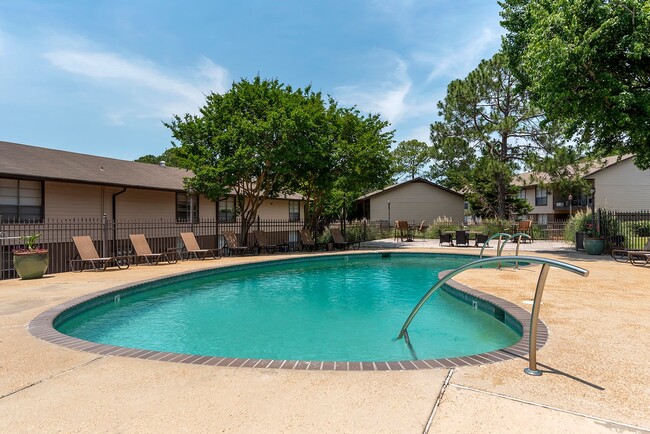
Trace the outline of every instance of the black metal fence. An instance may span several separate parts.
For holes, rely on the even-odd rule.
[[[240,219],[229,221],[218,221],[214,219],[205,219],[194,223],[160,219],[154,220],[124,220],[112,221],[106,218],[98,219],[49,219],[39,222],[28,222],[0,221],[0,280],[18,277],[13,267],[13,251],[23,245],[23,237],[35,234],[41,234],[38,240],[39,245],[48,249],[49,255],[48,273],[70,272],[69,261],[75,258],[77,253],[72,240],[73,236],[87,235],[92,238],[99,255],[104,256],[127,256],[133,254],[128,234],[144,234],[153,252],[164,252],[182,247],[179,233],[184,232],[194,232],[201,248],[220,248],[224,246],[223,232],[230,231],[241,234],[241,223]],[[290,249],[296,248],[299,240],[298,230],[303,228],[304,221],[272,220],[257,219],[249,230],[265,230],[270,244],[287,244]],[[253,236],[250,232],[241,245],[254,245]]]
[[[599,209],[596,218],[596,224],[599,228],[601,235],[607,239],[610,246],[617,247],[622,247],[630,249],[642,249],[650,239],[650,210],[645,210],[633,212],[622,212]]]

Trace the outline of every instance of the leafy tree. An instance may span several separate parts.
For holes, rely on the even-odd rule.
[[[177,153],[176,148],[169,148],[163,152],[160,156],[155,156],[151,154],[146,155],[139,158],[134,161],[139,162],[151,164],[158,164],[163,161],[165,162],[165,165],[172,167],[180,167],[182,163]]]
[[[506,218],[513,209],[510,188],[515,171],[533,160],[532,156],[542,154],[551,155],[557,146],[554,130],[546,123],[542,112],[531,104],[527,92],[518,90],[519,84],[506,63],[506,57],[498,52],[492,59],[482,61],[465,79],[452,81],[449,85],[445,99],[438,103],[439,114],[443,119],[431,125],[432,154],[437,163],[432,166],[430,175],[444,185],[471,193],[480,209],[490,210],[489,214],[501,219]]]
[[[304,194],[311,201],[307,224],[312,227],[316,227],[325,220],[340,218],[343,207],[351,206],[354,199],[367,191],[383,187],[389,182],[391,173],[390,158],[390,146],[392,142],[393,132],[384,130],[390,125],[375,114],[363,115],[355,108],[339,108],[335,101],[330,99],[327,109],[318,116],[312,116],[311,137],[303,152],[298,173],[296,189]]]
[[[242,219],[240,236],[244,241],[263,201],[283,193],[289,193],[304,147],[308,116],[305,112],[310,102],[321,99],[319,94],[313,94],[309,88],[294,90],[276,80],[264,80],[257,76],[251,81],[245,79],[233,84],[231,89],[223,95],[212,93],[208,97],[198,116],[187,114],[183,117],[175,116],[167,126],[178,143],[177,151],[185,168],[192,170],[196,176],[185,180],[186,188],[216,201],[234,190],[236,197],[238,212]]]
[[[642,169],[650,168],[650,3],[646,0],[501,0],[503,24],[509,33],[504,37],[503,45],[511,66],[522,83],[531,93],[532,100],[544,110],[549,119],[560,120],[568,124],[567,134],[583,142],[592,144],[594,151],[601,156],[615,154],[636,153],[635,164]]]
[[[395,173],[399,175],[406,175],[410,176],[410,179],[414,179],[425,167],[431,159],[430,149],[426,143],[414,139],[412,140],[404,141],[400,142],[393,152],[394,168]]]

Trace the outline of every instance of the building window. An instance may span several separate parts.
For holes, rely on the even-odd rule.
[[[300,220],[300,205],[299,201],[289,201],[289,221],[294,222],[295,222]]]
[[[0,217],[2,222],[16,221],[21,222],[38,221],[42,221],[43,217],[43,183],[40,181],[33,181],[9,179],[0,178]]]
[[[218,213],[218,220],[221,222],[234,222],[236,215],[236,210],[235,197],[230,196],[219,200]]]
[[[548,201],[547,197],[548,197],[547,191],[545,188],[537,187],[536,188],[535,206],[547,206]]]
[[[519,198],[522,199],[526,200],[526,190],[525,188],[521,188],[519,192]]]
[[[176,218],[177,222],[189,222],[196,223],[198,222],[199,210],[198,195],[189,195],[186,193],[179,193],[176,194]]]

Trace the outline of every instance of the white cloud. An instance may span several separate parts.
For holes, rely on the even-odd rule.
[[[397,122],[404,115],[407,110],[406,98],[412,87],[412,82],[408,74],[407,63],[396,57],[396,65],[389,77],[382,81],[371,85],[361,85],[343,86],[336,88],[335,92],[343,104],[349,105],[353,104],[358,106],[362,110],[368,112],[379,113],[392,123]]]
[[[433,68],[427,77],[427,81],[431,81],[435,79],[445,77],[454,79],[458,78],[462,78],[478,66],[481,59],[492,56],[498,49],[501,34],[493,29],[485,26],[481,31],[479,37],[473,37],[462,49],[434,55],[418,53],[413,56],[415,60],[424,63],[433,64]]]
[[[119,109],[107,114],[112,123],[121,124],[128,117],[168,117],[172,114],[180,114],[193,111],[205,102],[205,95],[212,91],[223,94],[227,89],[227,71],[207,58],[201,58],[197,66],[182,78],[165,70],[152,62],[140,59],[130,59],[118,54],[110,52],[95,51],[88,49],[60,49],[47,52],[44,56],[53,66],[69,73],[91,79],[98,84],[113,87],[118,92],[129,93],[132,100],[124,105],[138,105],[138,110]]]

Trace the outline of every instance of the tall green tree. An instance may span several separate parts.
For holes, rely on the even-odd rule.
[[[650,168],[650,2],[643,0],[501,0],[502,25],[509,31],[503,40],[503,47],[510,60],[510,65],[524,86],[530,91],[533,101],[544,110],[549,119],[560,120],[568,125],[566,134],[592,146],[595,153],[602,155],[636,153],[635,164],[642,169]]]
[[[314,228],[325,220],[340,218],[342,209],[352,204],[353,200],[365,192],[385,186],[389,181],[392,173],[390,162],[390,149],[394,132],[387,130],[389,124],[376,114],[363,115],[355,108],[338,107],[337,103],[330,98],[327,109],[312,117],[311,136],[303,152],[296,178],[296,190],[302,192],[309,200],[310,206],[306,224]]]
[[[265,80],[257,76],[251,81],[244,79],[233,84],[231,89],[222,95],[213,93],[208,95],[199,115],[174,116],[173,120],[165,125],[170,128],[177,145],[177,153],[185,167],[193,171],[195,176],[185,180],[187,189],[216,201],[234,190],[241,222],[240,236],[245,239],[261,205],[265,200],[290,191],[305,143],[309,104],[321,97],[310,90],[293,89],[275,80]]]
[[[507,64],[507,58],[498,52],[492,59],[482,61],[465,79],[452,81],[449,85],[445,99],[438,103],[439,114],[443,119],[431,125],[432,157],[438,162],[432,166],[431,176],[446,185],[472,194],[477,197],[476,202],[495,202],[492,208],[496,218],[507,218],[517,200],[512,197],[510,189],[514,173],[532,160],[532,156],[540,154],[551,154],[557,145],[553,131],[546,123],[542,112],[531,104],[528,93],[519,89],[519,84]]]
[[[401,141],[392,153],[395,173],[400,176],[405,175],[413,179],[424,169],[431,159],[431,155],[429,147],[426,143],[414,139],[406,141]]]

